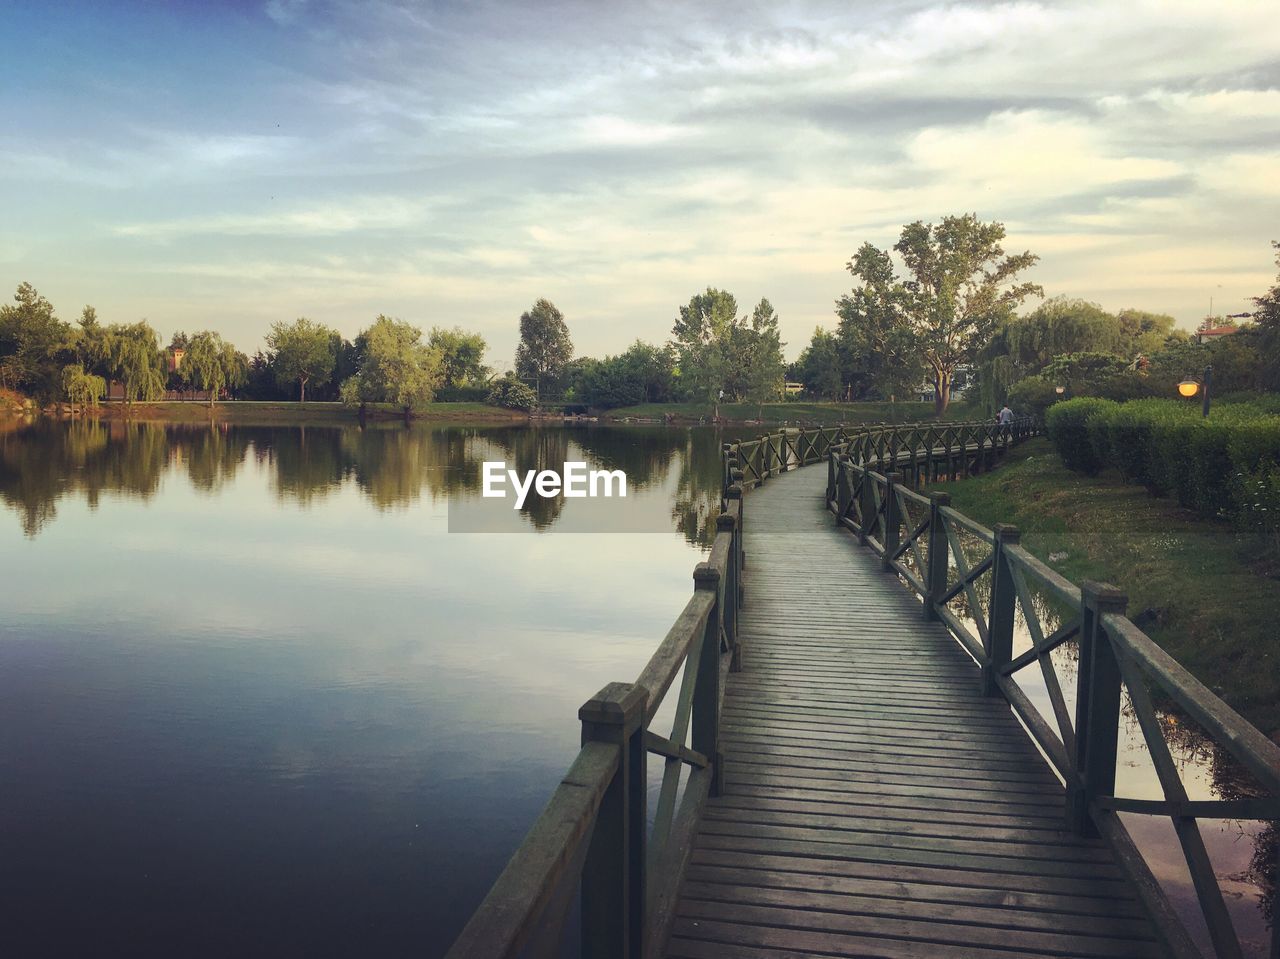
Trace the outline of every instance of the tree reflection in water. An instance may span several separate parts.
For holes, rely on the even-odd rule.
[[[24,533],[31,538],[56,518],[56,505],[63,497],[81,495],[95,509],[102,492],[150,498],[167,472],[185,473],[194,489],[212,494],[233,480],[247,461],[267,470],[279,498],[305,506],[353,483],[377,509],[409,506],[426,496],[433,500],[481,491],[483,461],[502,460],[517,471],[560,469],[566,461],[586,461],[592,469],[623,469],[633,490],[656,489],[672,484],[672,526],[692,544],[710,546],[720,492],[719,435],[708,429],[511,427],[377,424],[365,427],[305,426],[183,425],[90,420],[62,421],[45,419],[0,434],[0,501],[19,516]],[[528,497],[520,512],[536,530],[551,530],[564,511],[563,497]]]

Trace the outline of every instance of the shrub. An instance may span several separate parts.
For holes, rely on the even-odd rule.
[[[1032,376],[1019,381],[1008,390],[1007,402],[1017,415],[1043,416],[1048,407],[1060,401],[1062,397],[1056,392],[1056,384],[1041,376]]]
[[[1046,430],[1064,464],[1070,469],[1092,475],[1100,469],[1104,462],[1097,457],[1089,435],[1087,421],[1090,416],[1117,405],[1112,401],[1094,398],[1081,397],[1055,404],[1045,414]]]
[[[526,412],[534,410],[538,404],[537,396],[531,388],[510,374],[494,381],[485,400],[487,404]]]

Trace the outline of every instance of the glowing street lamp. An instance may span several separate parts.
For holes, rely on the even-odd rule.
[[[1180,395],[1186,398],[1194,397],[1203,385],[1203,395],[1202,416],[1207,418],[1210,410],[1210,392],[1212,372],[1211,364],[1204,369],[1202,383],[1194,378],[1189,376],[1177,384],[1177,388]]]
[[[1057,385],[1059,386],[1055,386],[1055,393],[1062,396],[1065,392],[1065,387],[1061,385]]]

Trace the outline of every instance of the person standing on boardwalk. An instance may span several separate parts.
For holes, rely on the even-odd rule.
[[[999,425],[1004,426],[1010,425],[1014,416],[1013,412],[1007,404],[999,411],[998,418]]]

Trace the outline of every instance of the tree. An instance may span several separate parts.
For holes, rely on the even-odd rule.
[[[895,397],[916,388],[925,372],[919,348],[905,314],[906,292],[896,286],[890,254],[865,243],[846,267],[863,281],[863,285],[842,296],[835,304],[839,320],[837,345],[840,353],[844,380],[850,399],[876,393],[884,397]]]
[[[442,380],[444,386],[452,388],[481,384],[487,379],[489,369],[482,363],[488,347],[483,336],[477,333],[468,333],[457,327],[449,330],[433,326],[428,339],[428,346],[441,352]]]
[[[728,390],[735,399],[760,402],[776,399],[782,394],[784,381],[784,366],[777,314],[767,299],[762,299],[753,311],[750,323],[735,324],[730,333],[726,358]]]
[[[52,305],[29,284],[24,282],[17,288],[13,304],[0,308],[0,386],[29,391],[45,399],[53,398],[61,388],[61,370],[74,356],[71,329],[56,316]]]
[[[64,395],[73,408],[78,405],[82,407],[90,406],[96,407],[106,391],[106,384],[104,378],[87,372],[78,364],[68,364],[62,371],[62,387]]]
[[[78,322],[79,330],[75,340],[75,351],[80,364],[85,372],[104,376],[108,371],[108,366],[111,350],[110,338],[107,330],[102,326],[97,317],[96,311],[92,306],[86,305]]]
[[[1263,389],[1275,390],[1280,388],[1280,275],[1276,284],[1262,296],[1254,298],[1255,307],[1253,329],[1248,332],[1249,339],[1253,341],[1260,356],[1260,367],[1258,375],[1258,385]],[[1272,242],[1276,253],[1276,265],[1280,269],[1280,242]],[[1247,335],[1243,333],[1236,336]]]
[[[299,401],[304,403],[307,385],[320,386],[328,382],[334,371],[336,358],[333,342],[334,331],[306,318],[299,318],[291,324],[276,321],[266,339],[271,363],[278,381],[282,386],[296,382],[299,386]]]
[[[679,307],[679,314],[672,331],[681,386],[690,399],[716,401],[721,389],[727,389],[726,382],[729,377],[728,350],[733,329],[739,325],[736,300],[730,292],[708,287],[704,293],[694,295],[686,306]]]
[[[937,226],[919,221],[906,225],[893,249],[902,257],[909,278],[899,279],[887,252],[865,243],[847,267],[861,281],[870,303],[884,312],[895,328],[907,330],[912,348],[929,370],[936,393],[936,410],[946,411],[957,366],[970,362],[1017,306],[1030,295],[1044,295],[1038,284],[1017,281],[1017,275],[1040,259],[1030,252],[1006,256],[1001,243],[1007,233],[1000,222],[983,223],[973,214],[944,217]]]
[[[810,343],[802,352],[796,364],[795,376],[804,386],[806,394],[814,398],[837,400],[842,397],[845,385],[842,362],[836,334],[817,326],[814,331]]]
[[[573,347],[563,315],[549,300],[539,299],[530,310],[520,316],[520,342],[515,355],[516,375],[523,379],[534,381],[535,394],[541,402],[544,386],[558,383],[573,354]]]
[[[165,380],[162,357],[158,346],[159,338],[155,330],[145,320],[129,325],[115,324],[108,329],[111,351],[108,363],[111,377],[122,384],[124,400],[129,404],[138,400],[148,401],[160,398],[164,394]]]
[[[394,404],[407,410],[430,402],[441,379],[441,353],[422,342],[422,331],[407,322],[379,315],[371,327],[361,333],[356,342],[359,358],[359,372],[343,383],[342,400],[348,403],[381,402]]]
[[[181,368],[184,378],[198,389],[208,390],[210,408],[214,405],[218,396],[224,388],[243,383],[247,378],[247,370],[242,367],[239,354],[231,344],[223,341],[219,334],[209,331],[202,331],[189,338]]]

